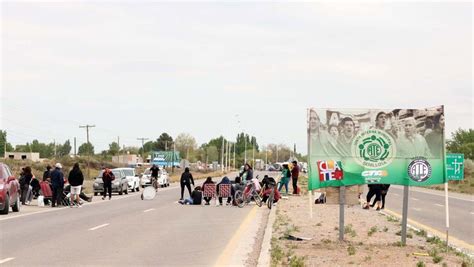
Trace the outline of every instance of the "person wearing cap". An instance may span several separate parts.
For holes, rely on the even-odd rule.
[[[52,207],[55,207],[57,203],[58,207],[61,203],[63,196],[62,197],[64,186],[64,175],[62,171],[62,166],[60,163],[56,163],[55,168],[51,173],[51,180],[53,192],[52,201]]]

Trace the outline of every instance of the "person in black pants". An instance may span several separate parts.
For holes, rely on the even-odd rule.
[[[192,174],[190,172],[188,167],[186,167],[184,172],[182,173],[180,181],[181,189],[181,196],[180,200],[183,200],[184,194],[184,187],[186,186],[188,190],[190,197],[191,195],[191,183],[194,187],[194,182]]]
[[[57,203],[58,207],[60,205],[63,199],[64,175],[62,171],[61,172],[62,166],[60,163],[56,163],[55,168],[51,173],[51,180],[53,192],[52,201],[52,207],[55,207]]]
[[[157,167],[154,163],[153,165],[150,169],[152,180],[152,182],[154,178],[157,182],[158,183],[158,177],[159,171],[159,167]],[[153,186],[153,181],[152,184]],[[156,185],[158,186],[158,184]]]
[[[366,197],[366,204],[364,207],[364,209],[369,209],[369,206],[370,203],[373,196],[375,195],[374,204],[374,205],[370,205],[372,207],[374,206],[377,201],[380,201],[381,197],[381,184],[368,184],[369,190]],[[379,210],[379,209],[380,208],[376,209]]]
[[[103,188],[104,188],[102,200],[104,200],[108,190],[109,196],[109,200],[111,199],[112,191],[112,182],[115,178],[114,174],[113,173],[110,169],[106,168],[105,168],[102,175],[103,184]]]
[[[297,161],[294,161],[292,162],[293,166],[291,170],[291,174],[293,189],[293,194],[298,194],[298,188],[297,184],[299,176],[299,166],[297,165]]]
[[[377,209],[377,210],[382,209],[384,209],[385,203],[385,198],[388,192],[388,190],[390,186],[390,184],[381,184],[380,187],[380,198],[379,198],[381,201],[381,208],[380,205]],[[374,207],[376,203],[376,200],[374,200],[374,202],[369,206]]]
[[[33,178],[31,167],[27,166],[28,167],[23,168],[22,179],[20,179],[21,193],[21,201],[22,205],[26,205],[24,204],[28,201],[27,197],[29,189],[30,183]]]

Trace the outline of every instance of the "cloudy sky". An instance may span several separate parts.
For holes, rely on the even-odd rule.
[[[320,2],[311,4],[291,3],[204,3],[100,2],[56,2],[48,3],[3,1],[1,5],[1,39],[2,51],[0,128],[8,131],[8,141],[15,145],[36,139],[45,142],[60,142],[77,137],[78,144],[85,142],[86,134],[78,125],[95,124],[89,135],[98,152],[120,136],[121,145],[140,146],[137,137],[157,138],[164,131],[174,136],[183,132],[191,133],[200,144],[220,135],[233,138],[242,130],[256,136],[260,144],[276,143],[297,144],[297,151],[306,152],[306,108],[421,108],[444,104],[446,109],[447,130],[473,128],[472,41],[472,2],[435,2],[335,3]]]

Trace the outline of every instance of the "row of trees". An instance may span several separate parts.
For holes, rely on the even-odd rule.
[[[101,156],[114,156],[122,153],[141,154],[148,155],[151,151],[176,150],[180,152],[181,157],[187,159],[192,162],[199,160],[205,162],[219,161],[222,151],[222,143],[232,143],[230,152],[233,155],[235,149],[236,160],[240,165],[244,160],[244,155],[247,154],[247,159],[254,157],[255,158],[266,159],[270,162],[284,161],[289,159],[293,155],[300,159],[303,157],[299,154],[294,154],[293,150],[286,145],[268,144],[264,150],[260,149],[256,137],[243,133],[239,133],[235,140],[228,140],[221,136],[210,140],[198,147],[197,143],[194,137],[186,133],[179,134],[175,139],[166,133],[162,133],[156,140],[144,143],[143,148],[135,147],[129,147],[121,148],[117,142],[113,142],[109,145],[109,149],[101,152]],[[61,157],[71,153],[71,145],[69,140],[65,141],[64,144],[42,143],[37,140],[21,145],[16,145],[14,149],[11,144],[7,142],[7,132],[0,130],[0,157],[4,157],[4,151],[29,152],[39,152],[41,158]],[[458,129],[447,142],[447,151],[454,153],[463,153],[467,159],[474,159],[474,130],[470,129],[466,130]],[[79,146],[78,151],[78,155],[95,155],[94,146],[90,143],[85,143]]]
[[[236,165],[242,164],[246,153],[247,160],[254,158],[266,159],[270,162],[284,161],[289,159],[293,155],[301,159],[301,154],[294,155],[294,151],[285,145],[269,144],[262,150],[258,144],[256,137],[243,133],[239,133],[235,140],[227,140],[222,136],[214,138],[199,146],[194,137],[187,133],[178,134],[175,139],[167,133],[162,133],[156,140],[145,142],[142,147],[125,147],[121,148],[117,142],[113,142],[109,144],[109,148],[99,153],[103,157],[109,157],[127,153],[148,156],[150,152],[154,151],[175,150],[179,151],[182,158],[187,159],[192,162],[198,161],[207,162],[220,161],[222,153],[223,143],[231,143],[230,150],[225,152],[231,153],[232,161],[235,153]],[[69,139],[64,144],[44,143],[40,143],[37,139],[23,145],[18,145],[14,148],[7,142],[7,151],[28,152],[39,152],[41,158],[61,157],[71,153],[71,147]],[[84,143],[79,146],[78,151],[78,155],[92,155],[96,154],[92,143]],[[0,131],[0,145],[2,148],[5,144],[7,135],[6,131]],[[1,149],[1,156],[3,156],[3,149]]]

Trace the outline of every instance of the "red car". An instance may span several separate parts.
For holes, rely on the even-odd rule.
[[[0,214],[8,214],[10,206],[14,212],[18,212],[20,209],[20,187],[19,183],[16,178],[12,174],[10,169],[5,163],[0,163]]]

